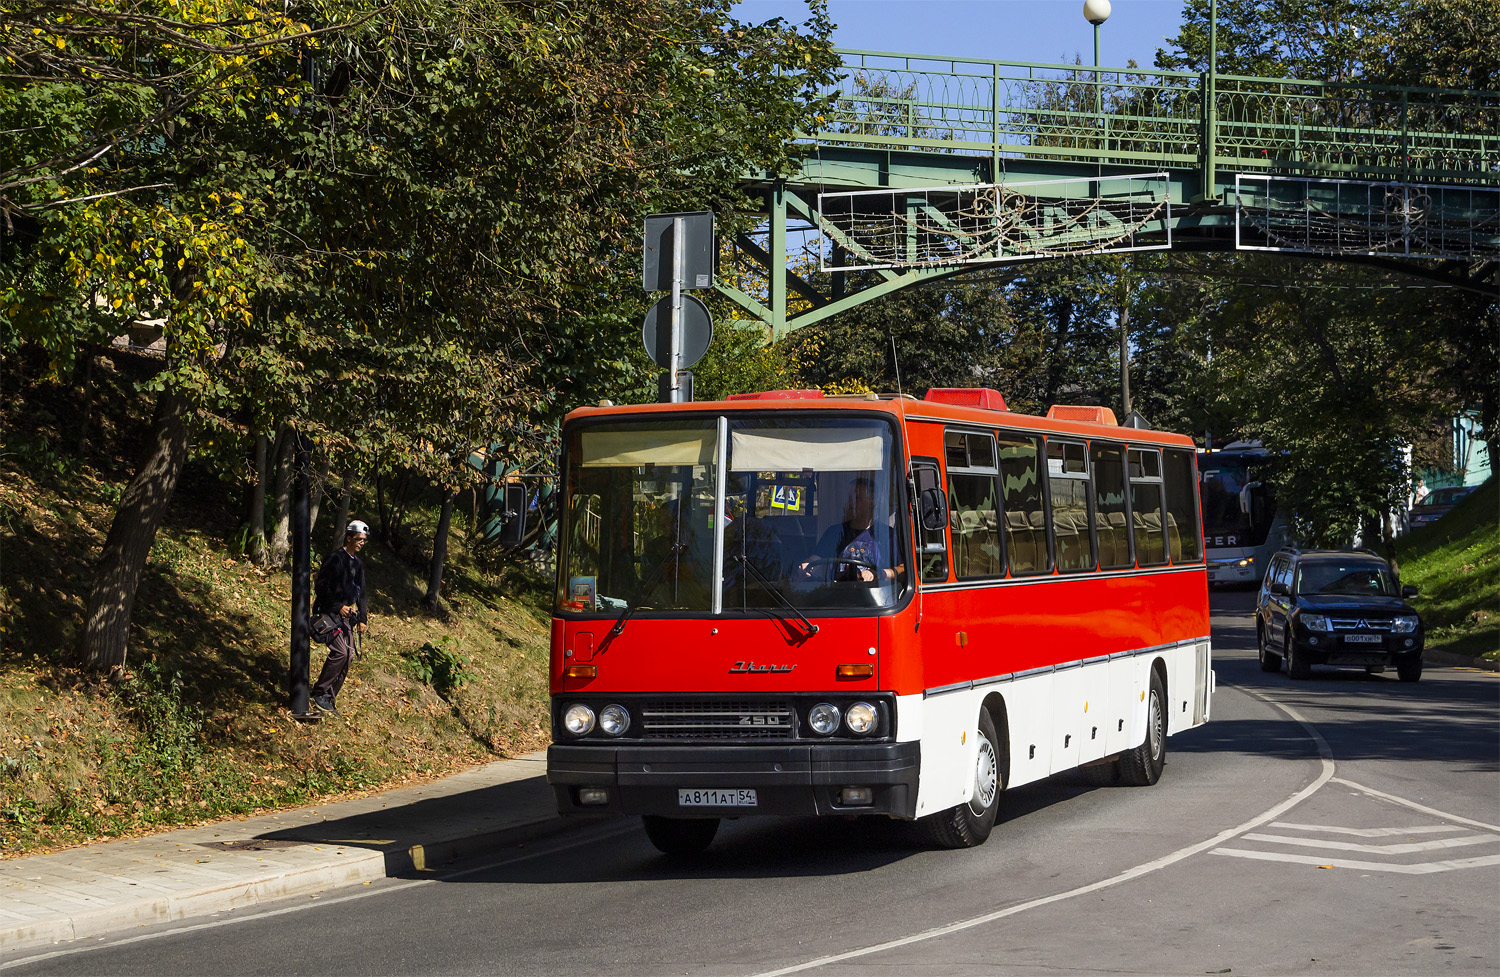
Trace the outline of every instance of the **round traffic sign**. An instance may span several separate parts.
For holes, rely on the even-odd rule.
[[[702,301],[693,296],[682,294],[680,356],[679,369],[688,369],[698,362],[706,352],[712,339],[712,320],[708,309]],[[642,334],[644,347],[657,366],[669,369],[671,365],[671,299],[669,295],[657,301],[646,313]]]

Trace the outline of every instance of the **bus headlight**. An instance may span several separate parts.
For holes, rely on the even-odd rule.
[[[1415,631],[1419,623],[1419,618],[1414,615],[1402,615],[1394,617],[1392,629],[1394,633],[1410,633]]]
[[[809,710],[808,717],[809,726],[817,735],[827,736],[834,732],[839,726],[841,714],[837,706],[824,702],[815,705]]]
[[[588,706],[580,703],[571,705],[566,709],[563,715],[563,725],[573,736],[585,736],[594,729],[596,719],[594,711]]]
[[[605,707],[599,714],[598,721],[600,730],[610,736],[621,736],[630,726],[630,715],[621,705],[612,704]]]
[[[1304,626],[1310,631],[1319,632],[1327,632],[1332,630],[1328,617],[1320,614],[1301,614],[1300,620]]]
[[[849,730],[858,735],[865,735],[875,727],[878,717],[876,710],[871,704],[864,702],[857,702],[849,707],[845,717],[845,723]]]

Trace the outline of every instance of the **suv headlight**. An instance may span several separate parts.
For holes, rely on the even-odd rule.
[[[1419,618],[1415,615],[1399,615],[1394,618],[1392,628],[1393,632],[1398,633],[1410,633],[1415,631],[1419,625]]]
[[[1302,614],[1299,618],[1304,627],[1310,631],[1319,632],[1328,632],[1332,630],[1331,625],[1327,616],[1320,614]]]

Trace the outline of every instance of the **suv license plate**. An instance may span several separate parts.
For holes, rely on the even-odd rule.
[[[757,793],[755,789],[691,789],[679,788],[679,807],[757,807]]]
[[[1370,634],[1350,634],[1342,636],[1345,644],[1379,644],[1383,641],[1382,636]]]

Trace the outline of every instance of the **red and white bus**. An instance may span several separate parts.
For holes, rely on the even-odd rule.
[[[679,855],[707,847],[723,816],[873,814],[924,820],[935,842],[954,847],[978,845],[989,835],[1001,791],[1081,766],[1126,783],[1152,785],[1163,770],[1166,736],[1206,722],[1213,688],[1206,576],[1193,442],[1184,436],[1118,426],[1106,408],[1056,406],[1044,417],[1010,412],[996,390],[934,389],[924,397],[827,397],[816,391],[772,391],[718,402],[587,408],[571,412],[564,425],[562,525],[550,668],[553,735],[547,774],[563,814],[639,814],[658,849]]]

